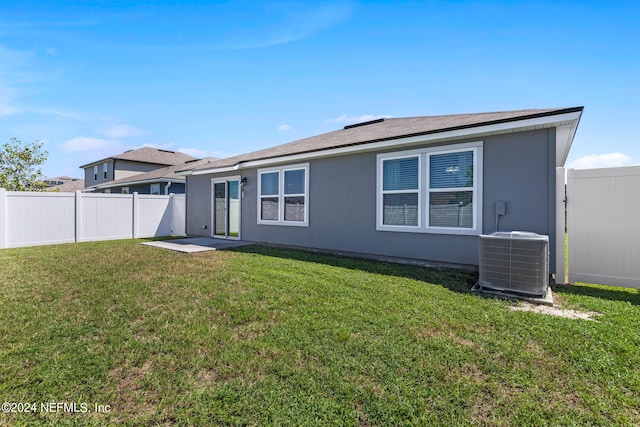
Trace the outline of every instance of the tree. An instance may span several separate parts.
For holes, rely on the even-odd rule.
[[[10,143],[3,144],[0,154],[0,188],[4,188],[9,191],[41,191],[45,189],[46,185],[43,181],[44,177],[40,167],[46,160],[49,152],[41,150],[44,144],[37,141],[27,145],[16,138],[11,138]]]

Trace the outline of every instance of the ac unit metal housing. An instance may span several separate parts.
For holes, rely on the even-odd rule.
[[[549,281],[549,236],[528,232],[515,232],[497,232],[487,235],[480,235],[480,248],[479,283],[480,287],[537,296],[544,296],[547,292]]]

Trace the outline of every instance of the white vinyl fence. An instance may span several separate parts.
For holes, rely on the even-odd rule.
[[[583,282],[640,288],[640,166],[582,170],[568,170],[567,178],[569,277],[570,282]]]
[[[185,235],[185,195],[154,196],[134,194],[128,195],[96,193],[86,193],[10,192],[0,189],[0,248],[6,248],[76,242],[181,235]]]

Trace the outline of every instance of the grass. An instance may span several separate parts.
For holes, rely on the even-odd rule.
[[[140,245],[138,241],[114,241],[4,250],[0,251],[0,400],[37,403],[36,413],[0,413],[0,425],[392,425],[640,425],[640,297],[637,290],[583,285],[557,288],[556,296],[565,307],[602,313],[595,321],[573,320],[510,310],[514,302],[483,298],[469,292],[474,275],[259,247],[185,255]],[[39,404],[49,402],[84,403],[90,412],[44,412]],[[94,412],[96,404],[109,406]]]

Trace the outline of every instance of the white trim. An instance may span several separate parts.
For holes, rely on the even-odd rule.
[[[535,118],[511,121],[503,123],[484,125],[468,128],[438,132],[431,134],[408,137],[400,137],[388,140],[367,143],[366,141],[360,144],[350,146],[290,155],[240,162],[234,165],[216,168],[178,172],[177,174],[182,176],[193,175],[199,175],[272,165],[296,161],[300,161],[360,152],[383,150],[389,148],[399,148],[419,144],[443,142],[472,137],[478,138],[492,135],[517,132],[570,125],[572,130],[562,141],[556,141],[560,152],[568,152],[579,119],[581,115],[581,111],[572,112]]]
[[[565,259],[565,202],[566,168],[556,167],[556,184],[555,193],[556,204],[555,227],[556,240],[555,243],[555,273],[555,284],[566,284]]]
[[[309,163],[304,164],[284,165],[285,166],[266,168],[257,170],[257,223],[261,225],[276,225],[309,227]],[[285,172],[293,170],[304,170],[305,183],[305,194],[284,194],[285,178]],[[304,197],[304,221],[287,221],[284,219],[285,209],[284,197]],[[278,172],[278,183],[279,189],[277,195],[268,195],[262,196],[261,191],[261,175],[267,173],[273,172]],[[264,197],[278,198],[278,220],[265,220],[261,219],[261,199]]]
[[[228,240],[241,240],[242,216],[242,177],[239,175],[235,176],[217,177],[211,179],[211,222],[210,220],[211,228],[210,235],[212,238]],[[225,236],[220,236],[215,234],[215,184],[220,183],[225,183],[225,200],[228,200],[228,183],[231,181],[238,181],[238,200],[239,204],[238,209],[238,236],[227,236],[227,234],[229,223],[226,224]]]
[[[472,142],[435,147],[428,147],[421,149],[378,154],[377,159],[376,214],[376,231],[385,231],[443,234],[462,235],[480,235],[482,231],[482,204],[483,200],[482,191],[483,185],[482,181],[483,171],[483,141]],[[430,190],[429,185],[429,156],[435,155],[460,152],[473,151],[474,187],[456,188],[456,191],[472,191],[473,224],[472,228],[442,227],[430,226],[429,217],[430,192],[453,191],[449,189],[438,189]],[[389,194],[383,191],[383,161],[391,159],[412,157],[420,155],[419,171],[418,226],[383,225],[383,194]]]
[[[418,150],[412,150],[406,154],[392,153],[388,156],[382,155],[378,155],[378,179],[378,184],[380,202],[377,211],[377,224],[382,224],[384,216],[384,203],[382,203],[385,194],[418,194],[418,217],[417,225],[388,225],[384,226],[396,228],[400,231],[404,231],[419,230],[422,226],[422,172],[423,168],[422,151]],[[401,159],[408,159],[411,158],[418,158],[418,188],[409,190],[384,190],[383,171],[385,161]]]
[[[136,181],[129,181],[117,183],[110,182],[106,184],[98,185],[92,188],[98,189],[128,186],[155,183],[165,183],[169,182],[174,183],[185,183],[185,179],[172,179],[154,178],[156,179],[151,179]]]

